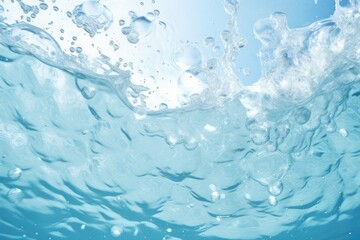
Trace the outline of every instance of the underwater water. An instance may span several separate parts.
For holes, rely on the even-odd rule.
[[[217,0],[143,0],[80,0],[1,0],[0,5],[0,239],[132,239],[195,240],[199,239],[352,240],[360,239],[360,0],[275,1]]]

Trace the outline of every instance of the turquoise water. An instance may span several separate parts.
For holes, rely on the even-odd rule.
[[[273,6],[262,0],[252,3],[234,0],[174,1],[159,0],[153,1],[6,1],[1,1],[0,51],[0,239],[166,239],[170,240],[223,239],[290,239],[347,240],[360,239],[360,81],[360,4],[359,0],[339,1],[274,1]]]

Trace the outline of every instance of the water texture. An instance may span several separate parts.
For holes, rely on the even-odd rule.
[[[333,15],[300,28],[289,28],[285,13],[277,12],[256,22],[253,28],[254,34],[261,44],[259,52],[261,78],[249,85],[242,79],[251,74],[251,69],[237,65],[237,59],[250,42],[240,34],[241,23],[237,17],[242,4],[236,0],[212,1],[222,6],[228,17],[219,37],[207,36],[200,42],[177,39],[176,24],[162,17],[161,1],[120,3],[116,1],[20,1],[3,0],[1,4],[0,41],[0,239],[222,239],[330,239],[360,239],[360,77],[360,4],[358,0],[336,1]]]

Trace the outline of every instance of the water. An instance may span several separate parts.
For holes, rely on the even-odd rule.
[[[356,0],[335,2],[336,9],[332,16],[314,21],[303,27],[289,27],[290,17],[278,11],[254,24],[254,34],[261,44],[259,53],[261,69],[251,69],[238,63],[242,53],[251,47],[252,41],[241,35],[241,23],[238,19],[243,2],[234,0],[209,2],[223,6],[225,23],[220,31],[193,42],[192,30],[187,29],[185,39],[178,39],[180,26],[167,17],[167,10],[161,1],[130,2],[122,5],[114,1],[53,1],[36,2],[3,1],[0,29],[0,239],[321,239],[359,239],[360,204],[359,123],[360,117],[359,46],[360,3]],[[246,82],[246,77],[258,71],[262,73],[255,83]]]

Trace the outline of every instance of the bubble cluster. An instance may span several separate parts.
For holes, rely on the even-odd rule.
[[[74,22],[78,27],[83,28],[93,38],[98,32],[107,30],[113,22],[113,16],[110,10],[106,6],[101,4],[99,1],[94,0],[84,1],[81,5],[77,5],[72,12],[72,18]]]

